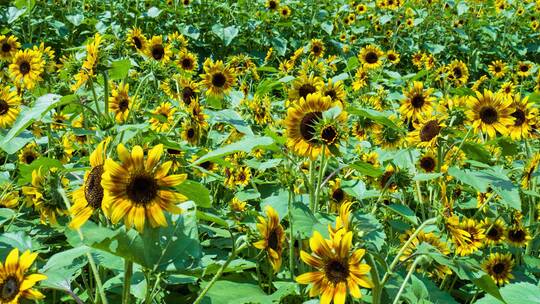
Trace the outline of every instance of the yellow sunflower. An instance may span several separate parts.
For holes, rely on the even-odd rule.
[[[204,67],[205,74],[201,74],[203,84],[206,88],[206,94],[210,96],[222,97],[223,95],[228,94],[236,82],[236,76],[233,70],[225,65],[221,60],[214,62],[208,57],[203,65]]]
[[[96,149],[90,154],[90,162],[91,168],[85,173],[83,185],[72,193],[74,203],[69,211],[72,217],[69,227],[75,229],[79,228],[93,215],[95,211],[101,208],[103,197],[103,188],[101,185],[102,175],[104,171],[104,165],[106,157],[106,152],[110,139],[105,139],[99,143]]]
[[[35,142],[33,142],[28,144],[22,149],[21,149],[18,155],[19,161],[26,164],[30,164],[40,156],[39,147]]]
[[[172,54],[171,47],[170,45],[163,42],[163,38],[160,34],[159,36],[153,36],[147,43],[146,49],[145,51],[146,55],[163,64],[167,63],[169,61]]]
[[[408,90],[403,92],[405,96],[405,98],[402,102],[399,110],[402,115],[408,119],[415,119],[422,115],[431,115],[433,108],[432,104],[436,98],[430,95],[434,92],[432,88],[424,89],[423,83],[421,82],[414,81],[413,85]]]
[[[503,285],[510,282],[511,279],[513,279],[511,272],[514,266],[514,262],[511,254],[509,253],[504,254],[498,253],[492,253],[483,263],[482,267],[490,277],[494,280],[497,285]]]
[[[173,104],[166,102],[162,103],[155,109],[151,112],[153,115],[149,121],[151,125],[150,128],[158,132],[163,132],[169,130],[174,124],[174,115],[177,109],[171,105]]]
[[[322,90],[322,94],[325,96],[331,97],[334,102],[338,101],[344,104],[346,96],[346,92],[345,91],[343,82],[341,81],[334,82],[330,79],[326,85]]]
[[[113,88],[111,94],[109,98],[109,111],[113,111],[115,119],[118,123],[122,123],[126,121],[129,115],[129,112],[132,107],[132,102],[130,97],[128,93],[129,89],[129,84],[121,82],[118,86]]]
[[[407,139],[409,143],[418,147],[432,148],[437,146],[437,141],[440,136],[442,131],[446,126],[444,118],[440,116],[424,115],[420,115],[417,120],[413,121],[414,130],[409,133]]]
[[[505,76],[508,69],[507,65],[502,61],[500,60],[496,60],[491,63],[488,67],[488,69],[492,76],[497,79],[501,78]]]
[[[340,230],[330,239],[324,239],[318,231],[315,231],[309,242],[313,254],[310,254],[302,250],[300,254],[302,261],[316,269],[315,271],[302,274],[297,277],[296,281],[301,284],[311,284],[309,295],[313,297],[321,295],[320,300],[321,304],[328,304],[333,301],[334,304],[344,304],[347,297],[347,290],[353,298],[361,298],[362,295],[359,287],[368,288],[372,288],[373,285],[367,274],[370,272],[370,266],[361,262],[365,253],[365,249],[356,249],[351,252],[353,231]]]
[[[379,67],[382,63],[382,59],[384,55],[384,52],[377,46],[373,45],[370,45],[363,47],[358,55],[358,58],[363,65],[364,69],[374,69]]]
[[[315,57],[322,57],[324,56],[325,48],[324,43],[319,39],[312,39],[311,42],[310,50],[310,54]]]
[[[163,210],[178,214],[183,210],[175,205],[188,199],[184,196],[170,188],[180,184],[187,178],[186,174],[167,175],[172,165],[172,161],[168,161],[159,166],[158,163],[163,153],[163,145],[159,144],[150,150],[145,161],[142,147],[136,145],[130,153],[123,144],[119,144],[117,149],[121,164],[117,163],[112,159],[106,159],[101,184],[104,190],[102,209],[107,217],[115,224],[123,219],[128,230],[133,226],[141,233],[144,229],[146,219],[152,227],[167,226],[167,222]]]
[[[540,153],[537,153],[533,155],[533,156],[527,164],[524,169],[523,176],[521,182],[521,186],[525,189],[529,189],[531,186],[531,182],[535,176],[534,174],[535,174],[539,167],[540,163]]]
[[[285,19],[290,17],[291,13],[292,13],[290,8],[287,6],[282,6],[282,8],[281,6],[279,10],[280,12],[280,16],[281,14],[282,18],[286,18]]]
[[[534,127],[537,124],[539,111],[535,106],[533,102],[529,102],[528,97],[521,98],[521,95],[519,93],[512,96],[512,107],[514,110],[511,115],[515,119],[513,124],[509,125],[508,129],[511,139],[515,140],[519,140],[523,138],[528,138]]]
[[[485,236],[486,234],[485,243],[488,245],[496,245],[500,243],[505,240],[505,233],[506,229],[505,224],[503,220],[499,218],[499,219],[495,220],[489,219],[484,219],[482,223],[485,230]]]
[[[515,247],[522,247],[526,245],[532,238],[527,228],[524,227],[520,224],[514,224],[513,226],[507,229],[506,234],[506,238],[507,242]]]
[[[283,244],[285,240],[285,232],[283,227],[280,223],[279,217],[276,211],[271,206],[267,206],[265,210],[266,215],[266,219],[260,215],[258,218],[257,228],[261,235],[262,239],[252,244],[257,248],[266,251],[268,259],[273,268],[274,272],[278,272],[281,266],[282,260],[282,256]]]
[[[288,96],[289,100],[294,101],[298,100],[302,98],[306,99],[309,94],[313,94],[322,91],[324,84],[323,80],[319,77],[311,75],[307,76],[308,75],[302,75],[298,77],[293,81],[292,88],[288,92]]]
[[[184,51],[180,51],[178,55],[176,60],[176,64],[184,71],[189,72],[196,72],[198,68],[198,59],[197,55],[186,50],[182,50]]]
[[[399,63],[400,61],[400,54],[393,50],[388,50],[386,54],[386,58],[390,63],[395,65]]]
[[[334,211],[339,209],[339,207],[346,203],[347,203],[350,198],[350,196],[345,192],[341,186],[341,179],[339,178],[335,178],[337,179],[332,180],[328,183],[330,187],[329,191],[329,195],[331,207],[330,209]]]
[[[516,73],[518,76],[525,77],[529,76],[531,72],[532,66],[532,64],[528,62],[519,61],[518,64]]]
[[[21,45],[20,44],[15,36],[10,36],[0,35],[0,60],[2,60],[11,61],[12,59],[19,50]]]
[[[18,206],[19,198],[19,192],[18,190],[14,188],[13,184],[9,183],[2,183],[0,186],[2,189],[0,192],[0,207],[3,208],[8,208],[12,209]]]
[[[468,108],[467,115],[469,119],[472,123],[475,133],[481,132],[488,135],[490,137],[495,137],[497,132],[501,133],[503,135],[508,134],[508,126],[514,124],[514,119],[511,115],[512,113],[511,100],[498,93],[495,94],[488,90],[484,90],[484,93],[476,92],[476,97],[469,97],[467,104]]]
[[[4,87],[0,89],[0,128],[9,128],[14,123],[18,116],[20,111],[21,98],[20,97],[15,90],[8,86],[4,86]]]
[[[0,261],[0,303],[7,304],[17,304],[23,299],[33,300],[35,301],[44,298],[43,294],[32,287],[38,282],[47,279],[46,275],[39,273],[27,274],[28,270],[34,262],[38,255],[37,253],[31,253],[30,251],[26,251],[19,256],[19,250],[15,248],[11,250],[3,264]]]
[[[197,125],[193,123],[188,121],[184,121],[181,126],[181,138],[186,141],[192,145],[197,145],[200,138],[200,134],[199,129]]]
[[[296,153],[301,156],[307,156],[315,159],[322,150],[324,134],[317,134],[316,126],[323,120],[323,113],[333,107],[341,107],[340,103],[333,103],[330,97],[323,96],[319,93],[314,94],[309,94],[306,99],[302,98],[288,109],[285,121],[287,138],[287,145]],[[344,124],[348,115],[342,111],[333,121],[339,124]],[[326,147],[328,154],[329,152],[328,147]]]
[[[15,54],[12,62],[9,66],[9,70],[14,83],[18,86],[28,89],[33,89],[37,83],[42,80],[42,74],[44,70],[44,62],[41,53],[37,51],[30,49],[25,50],[20,50]]]
[[[126,41],[139,52],[143,52],[146,48],[148,40],[142,32],[140,28],[136,27],[134,27],[127,32]]]
[[[502,94],[507,97],[509,97],[513,95],[516,89],[516,83],[515,85],[512,81],[508,81],[503,83],[502,83],[499,90],[497,92]]]
[[[451,233],[453,242],[455,246],[455,252],[461,256],[469,255],[477,251],[483,246],[483,242],[485,238],[485,230],[482,224],[477,222],[473,219],[469,219],[465,218],[459,224],[457,228],[460,231],[458,232]],[[461,234],[461,237],[458,236]]]
[[[437,159],[433,152],[429,151],[421,155],[421,156],[418,162],[419,167],[424,171],[428,173],[434,172],[437,167],[438,163]]]
[[[468,80],[469,76],[469,72],[467,67],[465,63],[459,60],[454,60],[449,64],[447,68],[448,72],[448,78],[452,81],[453,81],[456,86],[462,86],[466,84]]]

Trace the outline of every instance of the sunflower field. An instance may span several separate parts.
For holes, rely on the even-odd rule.
[[[356,303],[387,304],[531,304],[540,302],[540,0],[102,0],[0,0],[0,304],[32,303],[177,304],[349,304]]]

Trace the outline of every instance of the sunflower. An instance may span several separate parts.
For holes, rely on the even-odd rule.
[[[506,234],[506,238],[509,244],[510,244],[516,247],[522,247],[524,246],[532,239],[527,228],[524,227],[520,224],[514,224],[513,226],[507,229]]]
[[[169,61],[172,54],[171,47],[170,45],[163,42],[163,38],[160,34],[159,36],[154,36],[147,42],[146,51],[145,50],[146,55],[163,64],[167,63]]]
[[[361,298],[360,287],[368,288],[372,288],[373,285],[367,274],[370,272],[370,266],[366,264],[362,264],[361,261],[365,253],[365,249],[357,249],[351,252],[353,231],[340,230],[329,239],[324,239],[318,231],[315,231],[309,242],[313,254],[310,254],[302,250],[300,254],[302,260],[307,264],[315,268],[316,271],[304,273],[297,277],[296,281],[301,284],[312,284],[309,293],[310,297],[321,295],[320,304],[328,304],[333,300],[333,304],[344,304],[346,300],[348,290],[352,297],[357,298]]]
[[[198,97],[191,102],[191,103],[188,109],[186,109],[188,116],[193,124],[197,125],[200,130],[205,129],[209,126],[207,121],[208,115],[204,113],[204,108],[200,103]]]
[[[273,10],[274,11],[278,9],[280,5],[280,0],[267,0],[265,5],[269,10]]]
[[[428,173],[434,172],[436,170],[438,162],[433,152],[429,151],[421,156],[418,162],[419,167],[424,171]]]
[[[292,88],[288,92],[288,96],[289,100],[294,101],[298,100],[302,98],[306,99],[309,94],[312,94],[323,91],[324,84],[323,80],[319,77],[311,75],[307,76],[308,75],[302,75],[298,77],[293,81]]]
[[[480,249],[483,245],[483,242],[485,238],[485,230],[482,224],[477,222],[473,219],[468,219],[466,218],[461,221],[457,227],[457,231],[452,231],[451,235],[453,242],[455,246],[455,250],[456,254],[463,256],[469,255]]]
[[[532,68],[532,64],[528,62],[519,61],[518,64],[516,73],[518,76],[525,77],[529,76]]]
[[[329,191],[329,195],[331,207],[330,209],[333,210],[338,210],[340,206],[341,206],[346,203],[350,200],[350,196],[345,192],[341,186],[341,179],[339,178],[335,178],[337,179],[332,180],[328,183],[330,187]]]
[[[386,149],[395,149],[401,147],[404,141],[403,132],[400,128],[401,123],[397,121],[395,117],[390,117],[390,120],[394,122],[398,128],[392,127],[387,125],[377,124],[373,126],[373,130],[374,140],[376,144]]]
[[[41,55],[38,51],[28,49],[26,50],[20,50],[15,54],[12,62],[9,66],[9,70],[12,78],[16,85],[28,89],[33,89],[38,82],[42,80],[41,76],[44,70],[44,62]]]
[[[272,207],[268,205],[265,210],[267,218],[260,216],[258,218],[257,228],[261,235],[262,239],[252,244],[257,248],[266,251],[268,259],[274,270],[274,272],[278,272],[281,266],[282,260],[282,256],[283,244],[285,240],[285,232],[283,227],[280,222],[277,212]]]
[[[74,77],[75,83],[70,86],[71,90],[76,91],[89,80],[96,76],[96,69],[100,62],[100,47],[103,41],[102,36],[98,33],[96,33],[93,38],[91,42],[87,44],[86,49],[86,57],[83,63],[82,67],[79,71]]]
[[[280,6],[279,12],[280,10],[280,16],[281,14],[282,18],[284,18],[286,19],[290,17],[291,13],[291,9],[287,6],[282,6],[281,8]]]
[[[120,164],[109,158],[105,160],[104,171],[101,182],[104,192],[102,203],[102,209],[107,217],[115,224],[123,218],[128,230],[133,226],[142,233],[147,219],[152,227],[167,226],[167,222],[164,215],[163,210],[178,214],[183,210],[175,205],[188,199],[170,188],[180,184],[187,178],[186,174],[167,175],[172,165],[172,161],[168,161],[159,166],[158,163],[163,152],[163,145],[159,144],[150,150],[145,161],[143,149],[139,146],[134,147],[131,154],[122,143],[117,146],[118,156],[122,163]]]
[[[170,98],[181,101],[183,106],[190,106],[192,100],[196,99],[197,95],[200,91],[199,87],[199,83],[192,80],[179,74],[175,74],[159,85],[163,90]]]
[[[512,111],[511,100],[498,93],[495,94],[488,90],[484,90],[484,93],[476,92],[476,97],[469,97],[467,104],[468,108],[467,115],[473,126],[475,133],[481,132],[488,135],[490,137],[495,137],[497,131],[503,135],[508,134],[508,126],[514,124],[514,119],[511,115]]]
[[[508,69],[507,65],[503,62],[500,60],[495,60],[497,61],[493,61],[489,66],[488,69],[492,76],[497,79],[501,78],[505,76]]]
[[[83,185],[72,193],[74,203],[69,211],[72,216],[72,220],[69,225],[70,228],[77,229],[81,227],[92,215],[97,210],[101,208],[103,197],[103,188],[101,185],[102,175],[104,171],[104,165],[106,157],[106,153],[107,147],[110,141],[108,138],[99,143],[96,149],[90,154],[90,162],[91,168],[85,173]]]
[[[12,209],[18,206],[19,198],[19,192],[18,190],[14,188],[13,184],[9,183],[2,183],[0,186],[2,189],[0,192],[0,207],[3,208],[8,208]]]
[[[469,76],[469,72],[467,67],[465,63],[459,60],[454,60],[449,64],[447,68],[448,72],[448,78],[455,83],[456,86],[462,86],[466,84],[468,80]]]
[[[369,84],[369,75],[368,70],[362,67],[361,67],[357,69],[355,73],[354,80],[352,83],[352,88],[354,91],[358,91],[365,87]]]
[[[15,36],[10,36],[0,35],[0,60],[2,60],[11,61],[12,59],[19,50],[21,45],[20,44]]]
[[[186,141],[192,145],[197,145],[200,138],[200,134],[198,126],[188,121],[184,121],[181,126],[181,138]]]
[[[436,99],[430,95],[434,92],[432,88],[425,89],[422,82],[413,81],[413,86],[408,89],[408,91],[404,91],[405,99],[403,100],[399,109],[400,113],[408,119],[415,119],[422,115],[430,115],[433,109],[432,104]]]
[[[197,55],[186,50],[184,50],[179,53],[176,60],[177,65],[184,71],[189,72],[196,72],[198,68],[198,60]]]
[[[384,56],[384,52],[377,46],[373,45],[369,45],[364,47],[363,47],[358,55],[358,58],[363,65],[364,68],[369,70],[372,69],[378,68],[382,63],[382,57]]]
[[[514,124],[508,126],[509,136],[514,140],[519,140],[523,138],[528,138],[538,120],[539,111],[532,102],[528,102],[528,96],[521,99],[521,95],[519,93],[512,96],[512,107],[514,110],[511,116],[514,117]]]
[[[12,88],[8,86],[4,86],[4,87],[0,89],[0,128],[9,128],[14,123],[18,116],[20,111],[21,98],[17,94],[16,90],[12,90]]]
[[[386,58],[390,63],[395,65],[399,63],[400,61],[400,54],[393,50],[388,50],[386,54]]]
[[[437,146],[437,142],[441,135],[441,133],[446,126],[444,122],[446,118],[439,116],[434,116],[420,115],[417,120],[413,121],[414,130],[408,133],[407,141],[413,145],[426,148],[430,147],[432,148]]]
[[[57,216],[67,214],[64,201],[57,189],[60,186],[67,186],[68,180],[59,176],[57,168],[53,168],[44,173],[41,166],[40,168],[32,170],[32,177],[31,186],[22,186],[22,193],[26,196],[28,205],[34,205],[35,209],[40,213],[40,220],[44,225],[47,221],[54,225],[58,225]]]
[[[232,69],[224,65],[223,61],[219,60],[214,63],[209,57],[204,64],[204,68],[205,74],[201,74],[202,80],[203,85],[207,88],[206,95],[212,96],[221,97],[229,92],[236,83],[236,75]]]
[[[344,85],[342,81],[338,81],[334,82],[330,79],[326,85],[322,90],[322,94],[325,96],[331,97],[333,102],[339,101],[343,104],[344,104],[346,96],[346,91],[345,93]]]
[[[151,125],[150,128],[158,132],[163,132],[169,130],[174,124],[174,113],[176,112],[176,108],[172,106],[172,104],[168,102],[162,103],[156,108],[151,112],[153,114],[149,121]]]
[[[323,129],[320,134],[317,134],[316,126],[323,122],[323,113],[333,107],[341,107],[340,103],[333,103],[330,97],[323,96],[319,93],[314,94],[309,94],[306,99],[302,98],[288,109],[285,121],[287,137],[287,143],[290,148],[300,156],[308,156],[315,159],[322,150],[323,140],[327,139],[325,135],[330,135],[331,129]],[[344,124],[348,115],[342,111],[333,121],[338,124]]]
[[[30,164],[40,156],[39,147],[35,142],[33,142],[28,144],[22,149],[21,149],[18,155],[19,161],[26,164]]]
[[[405,249],[399,260],[404,262],[408,261],[409,267],[412,261],[411,257],[415,255],[417,247],[422,243],[426,243],[432,246],[439,251],[442,255],[449,255],[450,251],[447,243],[443,241],[433,232],[426,233],[425,231],[420,231]],[[452,273],[451,269],[448,266],[439,264],[434,261],[428,265],[424,271],[428,273],[430,277],[434,277],[442,279],[447,275]],[[415,230],[409,230],[400,236],[401,243],[405,243],[411,237]]]
[[[128,93],[129,89],[129,85],[122,82],[118,86],[113,88],[111,94],[109,98],[109,111],[112,111],[114,113],[115,119],[118,123],[122,123],[126,121],[129,115],[129,112],[132,107],[132,102],[130,97]]]
[[[511,272],[514,266],[514,262],[511,253],[504,254],[498,253],[492,253],[483,263],[482,267],[490,277],[494,280],[496,284],[500,286],[510,282],[510,280],[514,278]]]
[[[27,274],[27,272],[39,254],[26,251],[19,256],[19,250],[14,247],[7,256],[3,265],[0,261],[0,303],[11,304],[15,304],[19,303],[21,299],[36,300],[44,298],[44,294],[32,288],[38,282],[47,279],[46,275],[39,273]]]
[[[247,105],[252,117],[256,124],[263,126],[272,123],[273,119],[272,114],[272,106],[270,97],[268,95],[260,96],[259,94],[255,94],[252,100],[248,101]]]
[[[310,54],[315,57],[323,57],[325,51],[325,47],[323,42],[319,39],[312,39],[311,41],[310,50]]]
[[[146,48],[147,44],[147,39],[140,29],[141,28],[135,27],[134,27],[127,32],[126,41],[139,52],[143,52]]]
[[[235,197],[229,202],[229,206],[232,212],[242,212],[246,211],[246,207],[247,203],[244,201],[242,201],[236,197]]]
[[[482,224],[485,229],[485,236],[486,234],[485,243],[488,245],[496,245],[501,243],[505,238],[505,233],[506,229],[505,224],[503,220],[499,218],[500,219],[494,220],[488,219],[484,219]]]
[[[516,83],[515,85],[512,81],[509,81],[502,83],[499,90],[497,92],[502,94],[507,97],[509,97],[513,95],[516,89]]]
[[[532,185],[531,186],[531,182],[535,176],[535,174],[539,167],[540,163],[540,153],[537,153],[533,155],[533,156],[527,164],[524,169],[523,176],[521,182],[521,186],[525,189],[530,189]]]

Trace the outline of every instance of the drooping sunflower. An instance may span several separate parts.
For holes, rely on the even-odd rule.
[[[359,55],[358,53],[358,58],[363,65],[364,68],[369,69],[374,69],[380,67],[382,64],[382,59],[384,55],[384,53],[378,46],[374,45],[367,45],[361,49]]]
[[[310,50],[310,54],[315,57],[320,57],[324,56],[325,47],[323,42],[319,39],[312,39],[311,42]]]
[[[435,248],[443,255],[449,255],[450,251],[446,242],[442,241],[438,235],[433,232],[426,233],[425,231],[420,231],[415,238],[413,238],[409,245],[405,249],[402,256],[400,257],[400,261],[408,261],[409,268],[412,261],[411,257],[416,253],[417,246],[423,243],[427,243]],[[426,272],[431,277],[442,279],[447,275],[452,274],[451,270],[448,266],[440,264],[435,261],[433,261],[417,270],[420,272]],[[405,243],[411,237],[415,230],[409,230],[400,236],[401,243]]]
[[[498,253],[493,253],[485,260],[482,266],[488,275],[494,280],[496,284],[500,286],[510,282],[511,279],[513,279],[513,275],[511,273],[514,266],[514,262],[511,254],[509,253],[504,254]]]
[[[507,242],[515,247],[522,247],[526,245],[532,238],[527,228],[523,227],[523,225],[519,223],[512,225],[511,227],[506,230],[506,238]]]
[[[9,65],[9,69],[11,76],[13,80],[16,85],[30,90],[34,88],[36,84],[42,80],[42,74],[44,70],[44,62],[41,54],[37,51],[30,49],[20,50],[14,55],[12,63]]]
[[[319,77],[311,75],[302,75],[298,77],[293,81],[292,88],[288,92],[288,96],[289,100],[294,101],[298,100],[302,98],[306,99],[309,94],[314,94],[323,90],[324,84],[323,80]]]
[[[204,68],[205,74],[201,74],[203,84],[206,88],[206,94],[210,96],[222,97],[223,95],[228,94],[236,82],[236,76],[233,70],[225,65],[220,59],[214,62],[209,58],[204,62]]]
[[[491,63],[488,67],[488,69],[492,76],[497,79],[501,78],[505,76],[508,69],[507,65],[502,61],[500,60],[496,60]]]
[[[322,150],[323,142],[319,137],[325,138],[324,134],[317,134],[316,126],[323,121],[323,113],[333,107],[341,107],[341,103],[333,103],[330,97],[323,96],[319,93],[314,94],[309,94],[306,99],[302,98],[296,103],[289,107],[285,121],[287,138],[287,145],[296,153],[301,156],[308,156],[315,159]],[[347,115],[345,112],[341,111],[333,121],[338,124],[342,124],[346,121]]]
[[[437,146],[437,141],[446,125],[444,122],[445,118],[440,116],[426,115],[420,115],[417,120],[413,121],[414,130],[409,133],[407,139],[410,144],[420,147],[427,148],[432,148]]]
[[[136,27],[133,28],[132,28],[127,32],[126,41],[139,52],[143,52],[146,48],[148,40],[142,32],[140,28]]]
[[[37,300],[44,298],[43,294],[32,287],[38,282],[47,279],[46,275],[39,273],[28,274],[28,270],[34,262],[38,255],[37,253],[31,253],[30,251],[26,251],[19,256],[19,250],[15,248],[11,250],[3,264],[0,261],[0,303],[7,304],[18,304],[22,299]]]
[[[122,123],[126,121],[129,115],[129,112],[132,107],[132,102],[130,97],[128,93],[129,91],[129,84],[121,82],[118,86],[113,88],[111,94],[109,98],[109,110],[113,112],[115,119],[118,123]]]
[[[175,62],[183,71],[190,72],[196,72],[198,68],[198,59],[197,55],[193,53],[186,50],[180,51]]]
[[[416,119],[422,115],[430,115],[433,109],[432,103],[434,102],[435,98],[430,95],[434,92],[432,88],[424,89],[424,85],[422,82],[414,81],[413,85],[406,91],[404,91],[405,99],[401,103],[399,110],[402,115],[408,119]]]
[[[267,206],[265,210],[266,218],[259,216],[257,226],[261,236],[261,239],[253,244],[256,248],[266,251],[268,259],[274,270],[274,272],[278,272],[281,266],[282,260],[282,256],[283,244],[285,240],[285,232],[283,227],[280,223],[279,217],[276,211],[271,206]]]
[[[150,124],[150,128],[158,132],[164,132],[169,130],[174,124],[174,116],[176,109],[172,104],[168,102],[162,103],[150,113],[154,115],[149,119]]]
[[[355,298],[361,298],[362,295],[359,287],[368,288],[372,288],[373,284],[367,275],[371,269],[369,265],[362,263],[362,259],[365,253],[365,249],[356,249],[351,252],[353,232],[341,229],[335,233],[331,239],[324,239],[318,231],[315,231],[309,242],[312,253],[310,254],[302,250],[300,253],[301,259],[307,264],[315,268],[315,271],[302,274],[297,277],[296,281],[301,284],[311,284],[309,295],[313,297],[321,295],[320,300],[322,304],[327,304],[333,301],[334,304],[344,304],[348,293]]]
[[[21,98],[20,97],[15,90],[8,86],[5,86],[0,89],[0,128],[9,128],[15,121],[20,111]]]
[[[511,115],[512,113],[511,100],[498,93],[493,93],[488,90],[484,90],[484,93],[476,92],[476,97],[469,97],[467,104],[469,109],[466,114],[472,123],[475,133],[481,132],[488,135],[490,137],[495,137],[497,132],[498,132],[504,135],[508,134],[508,126],[514,124],[514,119]]]
[[[34,207],[40,214],[40,221],[44,224],[48,222],[54,225],[58,225],[57,216],[61,216],[67,214],[64,201],[57,189],[60,186],[67,186],[68,180],[59,176],[57,168],[53,168],[44,173],[41,167],[32,171],[32,177],[31,186],[22,186],[22,193],[26,196],[28,205],[34,205]]]
[[[511,115],[514,119],[514,124],[508,126],[509,136],[514,140],[519,140],[523,138],[528,138],[534,127],[537,124],[539,111],[538,110],[533,103],[528,101],[528,96],[521,98],[521,95],[519,93],[512,96],[512,107],[514,110]]]
[[[69,227],[73,229],[79,229],[94,213],[94,212],[100,209],[102,204],[104,190],[101,184],[102,177],[104,170],[104,164],[107,157],[106,152],[110,139],[105,139],[99,143],[96,149],[90,154],[90,170],[86,171],[84,178],[83,185],[72,193],[74,203],[69,211],[72,217]]]
[[[330,79],[327,84],[326,84],[322,90],[322,95],[331,97],[333,102],[339,101],[343,104],[344,104],[346,96],[346,92],[345,91],[343,82],[341,81],[334,82]]]
[[[447,68],[448,74],[448,78],[457,86],[462,86],[466,84],[468,80],[469,76],[469,72],[466,64],[463,62],[459,60],[454,60],[449,64]]]
[[[523,172],[523,176],[521,180],[521,186],[525,189],[530,189],[531,187],[531,182],[535,176],[534,174],[535,174],[539,167],[540,163],[540,153],[537,153],[533,155],[533,156],[530,160],[526,165]]]
[[[167,222],[163,212],[165,210],[177,214],[182,213],[182,209],[175,205],[188,199],[184,196],[170,188],[182,183],[186,178],[187,174],[167,175],[172,165],[172,161],[168,161],[160,165],[158,163],[163,153],[163,145],[159,144],[150,150],[145,161],[143,148],[136,145],[130,153],[123,144],[119,144],[117,148],[120,164],[112,159],[106,159],[101,184],[104,190],[102,209],[114,225],[122,219],[129,230],[133,226],[141,233],[144,229],[147,220],[152,227],[167,226]]]
[[[78,73],[73,77],[76,82],[70,86],[71,90],[76,91],[82,86],[89,80],[96,76],[96,70],[99,65],[101,61],[100,47],[103,42],[103,37],[98,33],[96,33],[93,38],[93,40],[86,45],[86,57],[81,68]]]
[[[167,63],[169,61],[172,54],[171,47],[168,43],[164,43],[162,35],[157,35],[159,36],[154,36],[147,42],[146,51],[145,50],[146,55],[163,64]]]
[[[488,219],[484,219],[482,223],[485,229],[485,236],[486,234],[485,243],[488,245],[496,245],[501,243],[505,238],[505,233],[506,229],[505,224],[503,220],[499,218],[500,219],[494,220]]]
[[[19,50],[21,45],[20,44],[15,36],[10,36],[0,35],[0,60],[2,60],[11,61],[12,59]]]

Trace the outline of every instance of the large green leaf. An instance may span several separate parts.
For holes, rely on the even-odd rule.
[[[225,156],[233,153],[242,151],[248,153],[254,149],[260,147],[268,146],[274,143],[272,138],[265,136],[246,136],[241,140],[223,147],[214,150],[210,152],[203,156],[193,163],[195,165],[202,163],[206,161]]]
[[[210,208],[212,204],[212,198],[208,189],[203,185],[197,182],[191,180],[187,180],[175,187],[180,193],[184,195],[190,200],[194,201],[197,206],[205,208]]]

